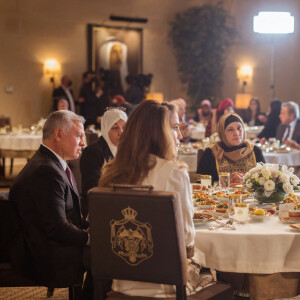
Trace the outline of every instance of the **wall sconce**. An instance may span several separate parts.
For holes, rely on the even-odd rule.
[[[161,103],[165,100],[164,99],[163,93],[147,93],[145,96],[145,100],[153,100],[158,102]]]
[[[48,59],[50,60],[46,60],[44,64],[44,74],[46,75],[50,75],[50,82],[54,83],[53,84],[54,89],[55,87],[55,75],[58,75],[60,73],[61,69],[61,65],[54,59]]]
[[[244,93],[245,89],[246,86],[248,81],[252,78],[253,71],[251,66],[248,65],[244,65],[237,69],[237,78],[242,81],[242,93]]]

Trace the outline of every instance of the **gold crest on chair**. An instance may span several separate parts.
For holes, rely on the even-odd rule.
[[[152,257],[153,253],[153,243],[151,231],[151,225],[147,223],[143,223],[137,220],[136,221],[137,211],[129,207],[122,210],[122,215],[125,217],[121,220],[111,220],[110,224],[111,228],[111,237],[112,251],[130,265],[135,266],[139,264],[143,261]]]

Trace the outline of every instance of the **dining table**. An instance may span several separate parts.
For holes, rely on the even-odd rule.
[[[272,163],[290,166],[291,167],[295,167],[300,166],[300,151],[295,149],[290,150],[292,151],[282,152],[269,152],[263,151],[263,154],[267,163]]]
[[[0,156],[2,159],[3,169],[2,173],[5,178],[5,159],[10,157],[11,161],[10,173],[12,172],[13,162],[14,158],[23,158],[30,159],[34,154],[39,147],[42,142],[42,134],[10,134],[0,134]]]
[[[195,247],[205,266],[217,270],[231,280],[234,285],[238,276],[248,279],[247,288],[251,299],[271,299],[283,297],[292,297],[296,295],[299,287],[300,269],[300,231],[290,227],[290,221],[280,221],[277,215],[263,217],[262,221],[256,221],[250,220],[245,224],[233,224],[237,230],[219,228],[212,230],[213,223],[204,223],[196,226]],[[286,290],[279,291],[274,287],[281,285],[278,282],[286,281],[284,285]]]

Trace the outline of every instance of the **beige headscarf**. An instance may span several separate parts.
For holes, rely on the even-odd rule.
[[[254,145],[249,143],[248,141],[245,141],[245,129],[244,124],[241,118],[238,114],[234,113],[230,113],[230,114],[223,115],[220,119],[218,123],[218,134],[220,138],[221,141],[216,143],[211,147],[213,154],[218,160],[222,159],[223,155],[229,159],[233,161],[237,161],[245,157],[250,153],[254,150],[253,149]],[[243,128],[244,133],[243,135],[243,139],[240,145],[240,146],[244,144],[245,146],[229,152],[226,152],[221,146],[222,141],[228,148],[233,147],[228,142],[226,138],[225,131],[225,123],[227,118],[232,115],[238,118]]]

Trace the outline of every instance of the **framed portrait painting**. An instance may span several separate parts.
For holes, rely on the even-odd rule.
[[[138,28],[116,27],[100,25],[88,24],[88,53],[89,69],[95,72],[97,76],[101,76],[101,72],[106,72],[114,82],[114,84],[121,94],[125,91],[127,85],[126,78],[129,75],[137,75],[142,73],[142,29]]]

